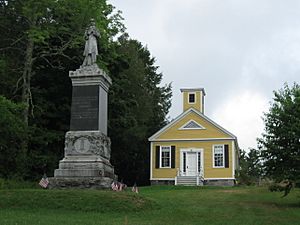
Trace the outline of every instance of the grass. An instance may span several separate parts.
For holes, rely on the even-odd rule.
[[[16,189],[33,188],[40,188],[40,186],[35,182],[26,181],[22,180],[14,179],[4,179],[0,178],[0,190],[3,189]]]
[[[228,187],[226,188],[200,187],[156,186],[154,187],[146,187],[140,188],[140,194],[131,193],[130,191],[120,192],[89,190],[52,190],[30,189],[6,189],[0,191],[0,225],[20,225],[25,224],[32,225],[36,224],[47,225],[61,224],[66,225],[70,224],[74,225],[79,224],[85,225],[100,224],[153,224],[157,225],[174,224],[258,224],[299,224],[300,218],[300,197],[300,189],[294,189],[286,198],[281,198],[282,193],[271,193],[266,188],[246,187]]]

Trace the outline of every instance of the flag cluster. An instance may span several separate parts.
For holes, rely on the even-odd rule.
[[[41,187],[46,189],[48,187],[49,183],[49,181],[46,175],[45,174],[41,180],[40,180],[39,184]]]
[[[127,185],[121,182],[115,181],[113,181],[111,185],[112,190],[115,191],[121,191],[127,188]]]
[[[122,182],[114,181],[113,181],[111,185],[111,189],[114,191],[119,191],[117,192],[125,190],[127,187],[127,185]],[[138,193],[139,193],[138,188],[135,182],[131,190],[133,191],[131,192]]]
[[[139,193],[138,188],[135,182],[132,188],[132,192]]]

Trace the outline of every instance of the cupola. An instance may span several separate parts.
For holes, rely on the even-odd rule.
[[[182,88],[184,89],[180,89],[182,93],[183,99],[183,110],[184,112],[189,109],[192,108],[204,114],[204,100],[205,92],[204,88]]]

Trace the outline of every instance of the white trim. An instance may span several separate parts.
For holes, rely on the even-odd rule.
[[[201,151],[201,167],[202,167],[200,170],[200,176],[201,174],[204,178],[205,171],[204,158],[204,149],[200,149]],[[202,169],[202,172],[201,170]]]
[[[236,136],[231,133],[216,123],[200,112],[192,108],[190,108],[181,114],[177,117],[175,119],[160,130],[154,134],[149,138],[147,139],[150,141],[156,141],[156,138],[161,134],[167,130],[171,127],[181,119],[186,116],[186,115],[190,113],[194,113],[196,114],[207,121],[220,130],[228,135],[233,139],[237,139]]]
[[[235,172],[236,168],[235,161],[235,150],[234,141],[232,141],[232,150],[231,148],[232,152],[231,150],[232,158],[232,176],[235,177]]]
[[[212,146],[212,162],[213,168],[225,168],[225,148],[224,144],[215,144],[213,145]],[[222,151],[223,149],[223,166],[215,166],[215,155],[214,150],[215,146],[221,146],[223,147]]]
[[[155,138],[168,129],[175,123],[186,115],[192,108],[190,108],[190,109],[186,111],[179,115],[179,116],[169,123],[164,127],[154,134],[149,138],[147,139],[150,141],[155,141]]]
[[[233,177],[229,178],[204,178],[204,180],[235,180],[235,178]]]
[[[191,138],[189,139],[157,139],[152,142],[166,142],[181,141],[217,141],[232,140],[236,140],[232,138]]]
[[[202,126],[202,125],[195,121],[196,120],[191,119],[178,129],[179,130],[205,130],[206,128]],[[186,126],[190,123],[192,122],[194,123],[198,126],[200,127],[194,128],[185,128],[185,126]]]
[[[160,154],[159,163],[160,161],[159,169],[163,169],[167,168],[165,169],[170,169],[171,167],[171,160],[172,158],[171,153],[172,155],[171,151],[172,153],[171,148],[171,146],[160,146]],[[168,148],[169,148],[169,166],[167,167],[162,167],[162,149],[163,147]]]
[[[187,101],[188,104],[196,104],[197,103],[197,99],[196,92],[188,92],[187,95],[188,100]],[[194,102],[190,102],[190,97],[189,99],[190,94],[194,94]]]
[[[235,180],[235,178],[234,177],[231,177],[227,178],[204,178],[204,180]],[[154,178],[150,180],[174,180],[175,182],[175,177],[173,178]]]
[[[200,107],[201,113],[204,114],[204,101],[205,103],[204,99],[205,93],[204,95],[201,91],[200,94],[201,94],[200,99],[201,97]]]
[[[186,152],[184,153],[191,152],[196,153],[197,161],[196,168],[197,174],[199,170],[198,165],[198,154],[200,151],[201,157],[201,166],[202,171],[200,170],[201,174],[202,172],[204,177],[204,149],[202,148],[196,148],[190,147],[192,148],[181,148],[180,151],[180,165],[179,170],[183,172],[183,153]]]
[[[153,160],[152,162],[153,158],[153,149],[154,151],[153,146],[153,142],[151,142],[150,145],[150,180],[152,180],[153,173],[152,169],[153,171]]]
[[[237,140],[236,139],[234,143],[235,149],[235,165],[238,170],[240,168],[240,164],[239,159],[240,161],[240,155],[239,148]]]
[[[150,180],[174,180],[175,182],[175,178],[154,178],[152,179]]]

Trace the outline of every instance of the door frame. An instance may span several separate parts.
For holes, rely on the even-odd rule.
[[[200,160],[201,160],[200,164],[201,166],[200,171],[200,175],[204,176],[204,150],[201,148],[181,148],[180,151],[180,175],[183,176],[187,176],[186,172],[185,172],[184,171],[184,167],[183,169],[184,163],[184,153],[196,153],[196,172],[197,170],[196,177],[197,175],[199,170],[198,165],[199,165],[198,156],[199,152],[200,154]],[[185,164],[186,166],[186,163]],[[185,170],[186,171],[186,168]]]

